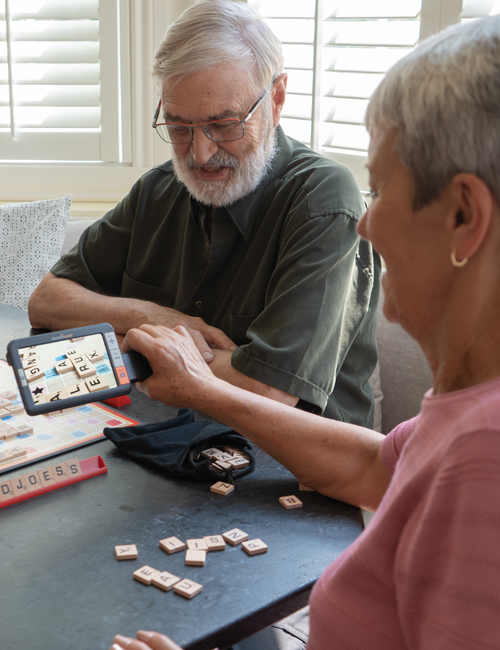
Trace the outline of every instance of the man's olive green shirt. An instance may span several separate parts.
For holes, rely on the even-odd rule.
[[[375,334],[380,265],[369,244],[356,234],[356,224],[365,207],[351,171],[287,137],[278,129],[279,151],[265,180],[250,194],[228,207],[214,209],[211,239],[204,228],[206,208],[191,198],[185,186],[177,180],[170,161],[147,172],[117,206],[83,233],[79,243],[52,268],[52,272],[105,295],[138,298],[170,307],[220,328],[239,346],[232,355],[232,365],[244,374],[295,396],[312,409],[331,418],[371,426],[373,417],[373,398],[368,382],[377,361]]]

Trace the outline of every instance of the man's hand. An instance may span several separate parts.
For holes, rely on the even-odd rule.
[[[117,335],[125,335],[130,329],[139,327],[144,324],[165,326],[172,329],[178,326],[186,327],[206,362],[210,364],[214,357],[213,349],[219,349],[231,352],[235,350],[236,346],[223,331],[207,324],[203,319],[186,315],[176,310],[147,301],[133,298],[111,297],[96,293],[72,281],[57,277],[49,272],[42,280],[31,296],[28,307],[30,321],[33,327],[50,329],[52,331],[105,322],[111,324]]]
[[[113,644],[109,650],[181,650],[183,649],[166,636],[155,632],[145,631],[139,630],[136,635],[138,640],[120,635],[116,635],[113,640]]]

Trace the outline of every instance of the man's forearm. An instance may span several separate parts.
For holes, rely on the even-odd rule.
[[[215,376],[228,382],[233,385],[251,392],[274,400],[293,407],[297,404],[298,398],[263,382],[252,378],[240,372],[231,365],[231,358],[232,352],[224,350],[213,350],[215,357],[211,363],[210,367]]]
[[[136,327],[149,322],[145,312],[145,302],[134,299],[116,298],[95,293],[76,283],[69,280],[59,278],[49,273],[33,293],[29,301],[28,310],[31,325],[36,328],[44,328],[52,330],[64,329],[102,322],[107,322],[112,325],[117,334],[125,334],[132,327]]]

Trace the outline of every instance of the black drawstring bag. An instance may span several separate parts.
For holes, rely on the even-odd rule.
[[[233,480],[253,471],[255,464],[254,448],[247,439],[233,430],[219,423],[202,420],[195,421],[193,411],[189,409],[179,409],[177,416],[165,422],[114,428],[105,428],[102,433],[114,443],[119,450],[134,460],[151,465],[171,477],[205,481],[222,481],[233,484]],[[242,468],[230,468],[220,473],[211,467],[214,461],[200,455],[202,451],[212,447],[219,447],[223,445],[231,446],[245,452],[250,460],[250,464]]]

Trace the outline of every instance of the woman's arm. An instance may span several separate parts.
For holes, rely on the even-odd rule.
[[[145,325],[138,329],[130,330],[125,339],[123,349],[135,349],[147,357],[153,370],[153,375],[137,387],[151,397],[174,406],[194,408],[210,415],[241,433],[288,468],[300,482],[330,497],[372,510],[377,508],[391,478],[381,459],[380,448],[384,436],[368,429],[327,419],[298,410],[244,390],[215,377],[200,355],[187,330],[182,327],[170,329]]]

